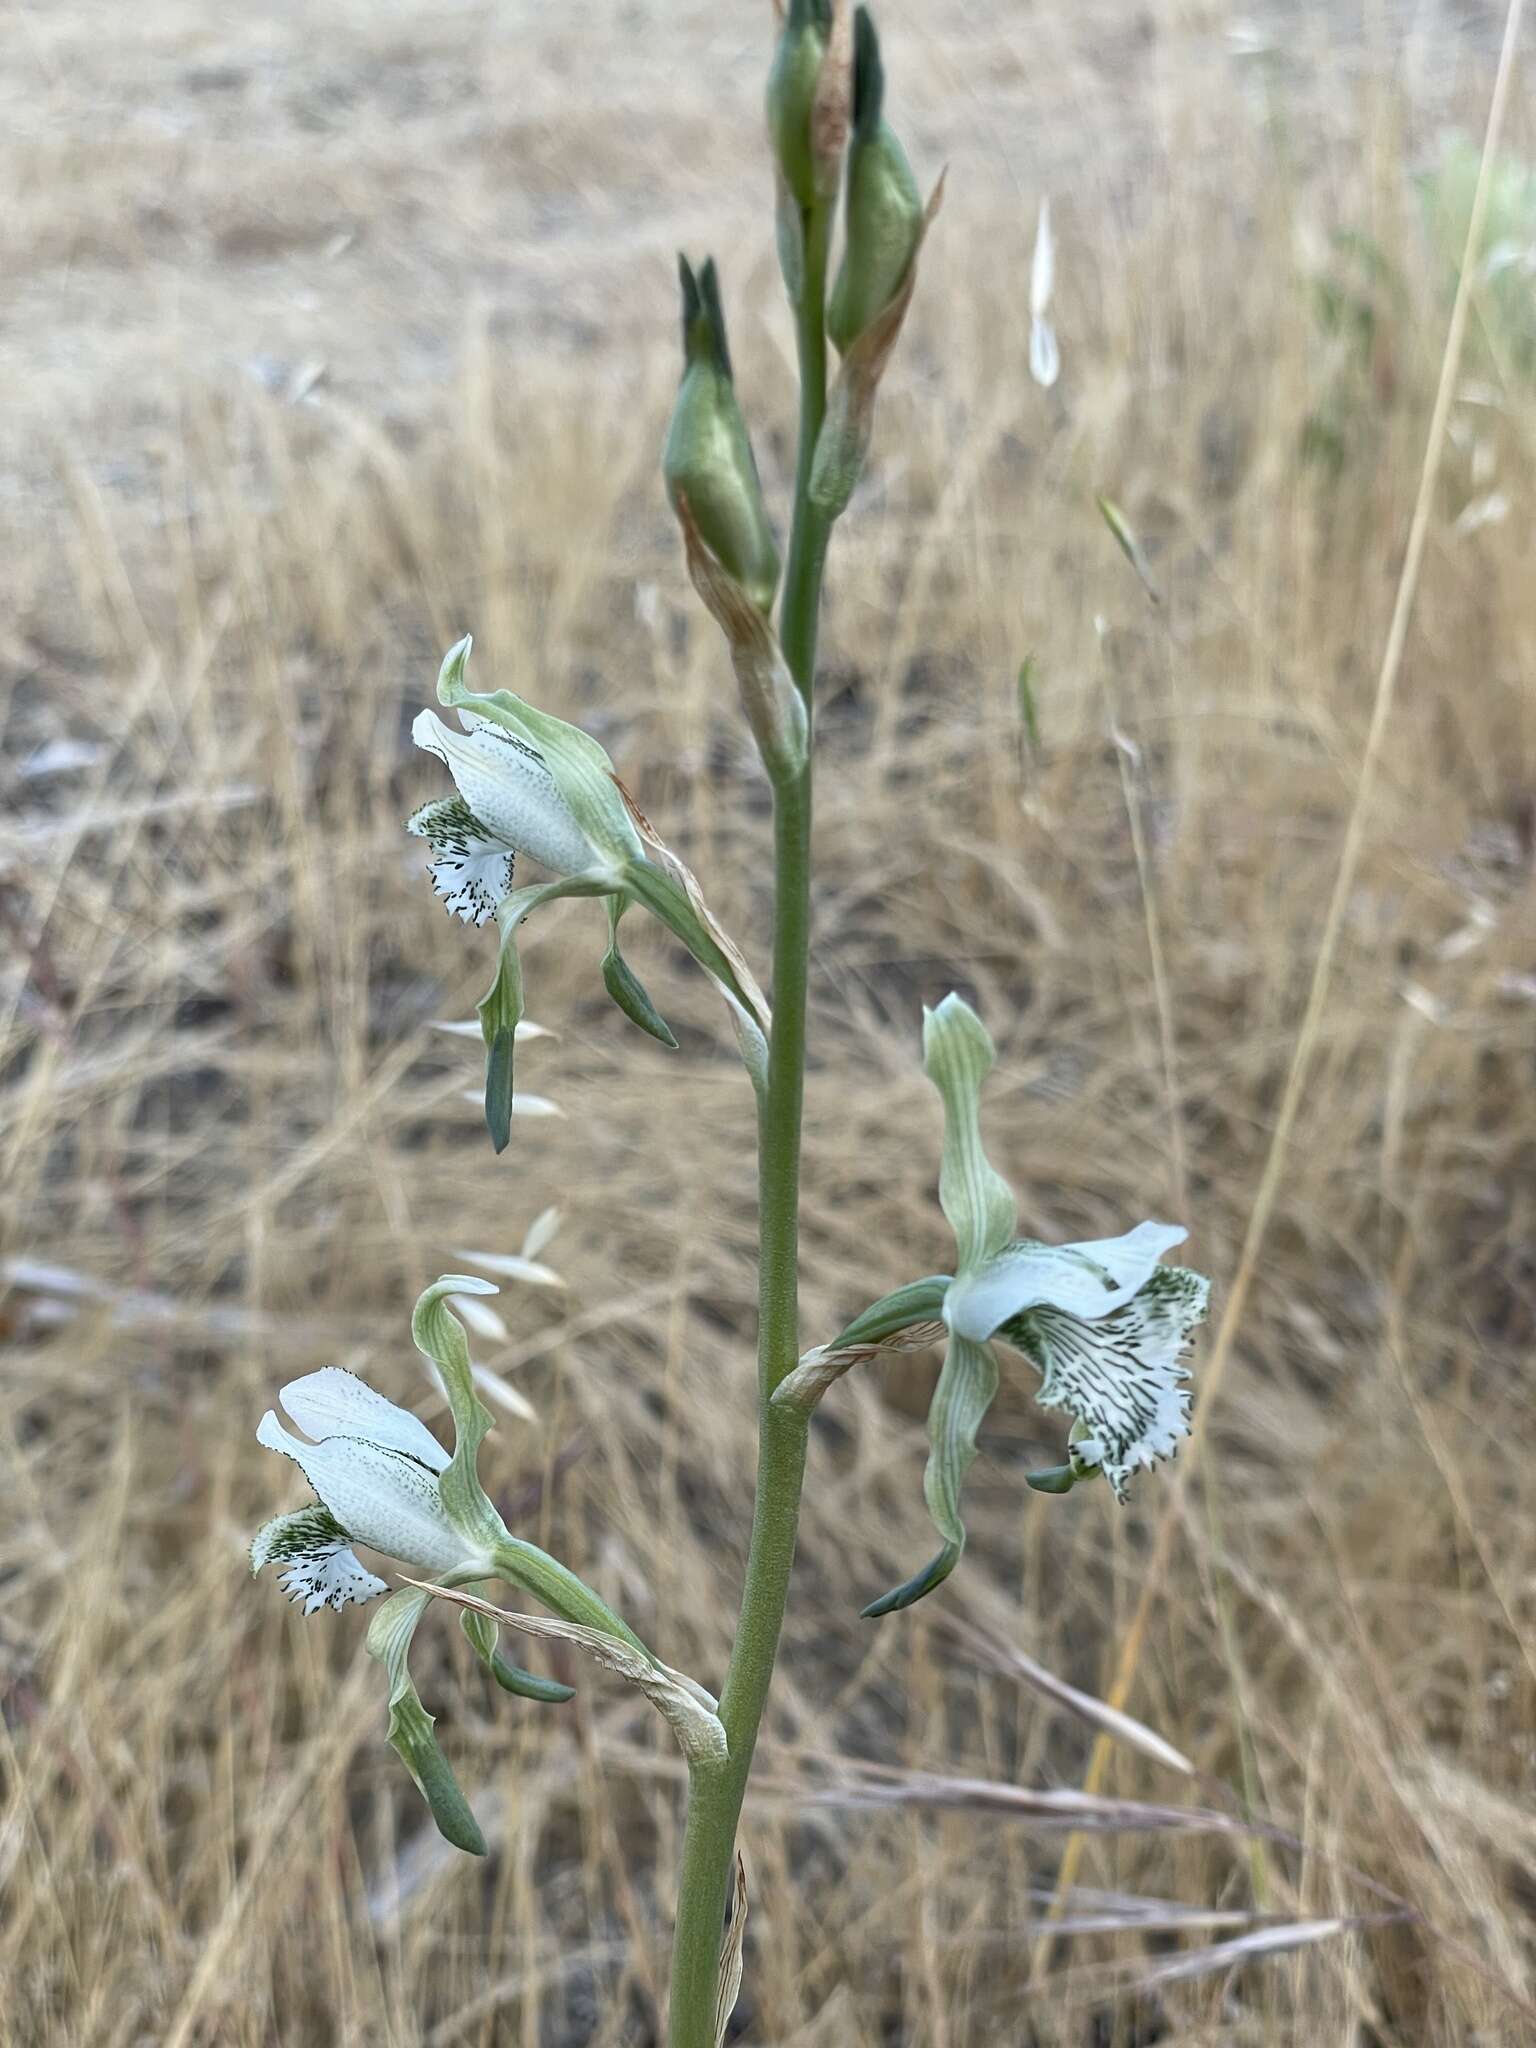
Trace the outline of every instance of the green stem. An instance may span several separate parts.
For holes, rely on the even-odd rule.
[[[775,786],[775,919],[773,961],[773,1024],[759,1136],[759,1460],[750,1550],[737,1631],[720,1705],[730,1751],[726,1764],[691,1771],[674,1949],[670,2022],[670,2048],[715,2048],[715,2008],[724,1917],[732,1877],[737,1826],[776,1659],[796,1541],[808,1432],[806,1415],[772,1407],[769,1396],[798,1360],[798,1218],[810,920],[812,788],[810,761]],[[779,629],[786,662],[810,707],[828,525],[808,500],[810,467],[826,401],[825,286],[832,209],[822,206],[805,218],[805,286],[796,318],[801,400],[795,507]]]

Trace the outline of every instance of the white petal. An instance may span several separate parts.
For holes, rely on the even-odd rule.
[[[514,849],[497,838],[481,824],[460,796],[425,803],[407,821],[407,831],[427,840],[434,856],[427,864],[435,889],[451,913],[466,922],[480,927],[494,915],[497,905],[512,889],[515,862]]]
[[[557,1287],[565,1286],[563,1279],[550,1268],[527,1256],[512,1254],[483,1253],[460,1250],[455,1255],[469,1263],[504,1277],[519,1280],[526,1284]]]
[[[1145,1286],[1162,1254],[1183,1242],[1188,1233],[1182,1228],[1148,1221],[1118,1238],[1055,1247],[1027,1241],[1010,1246],[971,1274],[959,1276],[946,1297],[943,1314],[951,1329],[975,1342],[985,1342],[1007,1319],[1036,1306],[1050,1306],[1091,1322],[1114,1312]]]
[[[1190,1332],[1206,1314],[1210,1282],[1186,1268],[1158,1268],[1134,1299],[1108,1316],[1091,1322],[1047,1306],[1027,1313],[1004,1334],[1030,1357],[1044,1376],[1037,1396],[1040,1406],[1067,1411],[1089,1431],[1089,1439],[1073,1446],[1084,1463],[1099,1463],[1120,1500],[1134,1471],[1172,1455],[1189,1428],[1188,1372],[1178,1361]]]
[[[411,1457],[379,1445],[348,1438],[334,1438],[310,1445],[285,1430],[275,1413],[269,1410],[257,1429],[258,1442],[291,1458],[302,1470],[320,1500],[352,1539],[395,1558],[434,1572],[457,1569],[468,1562],[468,1547],[454,1530],[443,1506],[436,1477]]]
[[[339,1367],[326,1367],[284,1385],[278,1398],[291,1419],[312,1438],[353,1438],[405,1454],[439,1473],[447,1467],[451,1456],[416,1417],[372,1389],[356,1375]]]
[[[291,1600],[302,1603],[306,1616],[326,1605],[339,1612],[344,1605],[363,1603],[388,1590],[385,1582],[366,1570],[349,1547],[346,1533],[322,1504],[273,1518],[258,1531],[250,1551],[253,1572],[274,1561],[284,1566],[278,1581]]]
[[[449,768],[462,799],[485,831],[505,847],[525,851],[557,875],[573,875],[593,866],[598,856],[578,825],[539,753],[503,728],[464,712],[465,732],[456,732],[425,710],[415,720],[412,731],[415,743],[438,756]]]

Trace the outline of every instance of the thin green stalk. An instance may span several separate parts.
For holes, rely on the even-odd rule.
[[[680,1876],[670,2012],[670,2048],[715,2048],[715,2013],[723,1923],[732,1875],[737,1826],[776,1658],[796,1543],[809,1422],[802,1413],[773,1408],[769,1397],[799,1356],[797,1279],[800,1157],[810,919],[812,781],[809,759],[801,772],[781,779],[775,789],[774,1017],[759,1135],[759,1460],[750,1551],[738,1624],[720,1709],[731,1752],[724,1766],[692,1770]],[[780,621],[784,657],[810,706],[828,525],[809,502],[809,472],[826,400],[825,283],[832,212],[820,207],[805,220],[805,279],[796,321],[801,397],[795,506]]]

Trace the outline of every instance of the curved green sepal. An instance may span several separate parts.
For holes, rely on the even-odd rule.
[[[656,1009],[645,988],[623,957],[618,944],[618,924],[629,899],[611,896],[608,906],[610,926],[610,944],[602,964],[604,986],[612,1000],[633,1023],[668,1049],[677,1049],[677,1041],[669,1026]]]
[[[874,1619],[910,1607],[944,1582],[953,1571],[962,1553],[961,1546],[947,1545],[913,1577],[861,1609],[861,1618]]]
[[[458,1532],[469,1542],[489,1550],[507,1536],[505,1525],[479,1483],[477,1468],[478,1449],[494,1420],[475,1390],[467,1337],[463,1326],[448,1306],[450,1296],[495,1294],[495,1285],[472,1275],[443,1275],[420,1295],[412,1315],[412,1338],[419,1351],[438,1367],[455,1423],[454,1456],[437,1481],[443,1505]]]
[[[575,1696],[575,1688],[554,1680],[542,1678],[513,1664],[500,1653],[497,1647],[498,1626],[486,1616],[472,1609],[460,1609],[460,1620],[463,1631],[488,1671],[502,1689],[514,1695],[547,1704],[562,1704]]]
[[[982,1084],[996,1061],[992,1041],[976,1012],[953,992],[924,1016],[924,1071],[941,1096],[945,1115],[939,1189],[941,1206],[956,1236],[962,1276],[1004,1248],[1014,1235],[1018,1211],[1013,1193],[989,1162],[980,1133],[980,1100]]]
[[[887,1295],[860,1313],[824,1348],[829,1352],[867,1344],[881,1344],[912,1325],[940,1319],[945,1297],[951,1284],[951,1275],[935,1275],[911,1282]]]
[[[1025,1474],[1026,1486],[1038,1492],[1054,1495],[1063,1495],[1070,1492],[1078,1482],[1079,1472],[1070,1464],[1064,1464]]]
[[[571,896],[614,895],[612,881],[589,872],[515,890],[496,908],[500,939],[496,974],[476,1008],[486,1052],[485,1118],[494,1149],[499,1154],[508,1147],[513,1106],[516,1030],[524,1009],[523,979],[515,935],[522,921],[545,902]]]
[[[390,1678],[388,1738],[428,1805],[439,1831],[452,1845],[472,1855],[486,1855],[486,1842],[451,1768],[434,1735],[434,1718],[423,1706],[406,1666],[412,1637],[431,1596],[414,1588],[400,1588],[377,1610],[367,1635],[367,1651],[385,1666]]]
[[[863,1611],[871,1618],[912,1605],[946,1579],[958,1563],[965,1546],[966,1534],[960,1510],[963,1482],[976,1455],[978,1431],[997,1392],[999,1375],[995,1357],[989,1348],[953,1334],[929,1413],[931,1449],[924,1480],[924,1498],[945,1546],[923,1571]]]

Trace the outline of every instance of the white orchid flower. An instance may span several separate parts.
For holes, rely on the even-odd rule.
[[[430,844],[433,885],[455,916],[482,926],[510,894],[516,853],[525,852],[561,880],[580,878],[619,890],[625,865],[641,853],[640,840],[601,746],[578,729],[502,691],[482,697],[470,691],[465,677],[473,640],[466,635],[445,656],[438,682],[439,702],[457,712],[460,730],[424,709],[413,722],[412,740],[444,763],[454,780],[457,795],[425,803],[407,822],[407,829]]]
[[[603,986],[632,1022],[671,1049],[677,1041],[619,950],[618,925],[630,903],[641,903],[685,944],[728,1001],[756,1086],[766,1068],[767,1010],[749,970],[713,920],[689,871],[669,853],[625,797],[605,749],[587,733],[503,690],[476,695],[465,680],[472,640],[466,635],[445,655],[437,685],[438,702],[458,715],[458,729],[424,710],[413,724],[413,739],[450,769],[456,793],[423,804],[407,821],[407,829],[428,842],[433,886],[454,916],[479,927],[494,917],[501,933],[496,977],[477,1009],[486,1052],[485,1116],[496,1150],[508,1144],[513,1107],[514,1051],[524,1006],[517,931],[530,912],[559,897],[606,897],[610,940],[602,965]],[[550,871],[553,880],[514,887],[516,856],[525,852]]]
[[[257,1429],[257,1441],[297,1463],[317,1496],[316,1503],[267,1522],[250,1546],[252,1570],[279,1564],[281,1586],[309,1615],[326,1605],[337,1611],[389,1591],[385,1582],[359,1563],[355,1542],[454,1587],[496,1576],[534,1594],[568,1623],[620,1639],[640,1659],[654,1662],[644,1645],[596,1594],[556,1559],[511,1535],[478,1480],[478,1451],[493,1419],[477,1395],[465,1331],[449,1304],[499,1292],[484,1278],[445,1274],[419,1298],[412,1320],[412,1337],[450,1403],[456,1437],[451,1455],[420,1420],[341,1367],[323,1368],[284,1385],[279,1403],[304,1435],[297,1436],[269,1409]],[[433,1596],[415,1583],[399,1588],[377,1610],[368,1632],[368,1648],[389,1676],[389,1736],[448,1840],[473,1853],[484,1853],[484,1841],[435,1737],[407,1668],[411,1639]],[[521,1670],[498,1653],[496,1623],[466,1610],[463,1630],[486,1667],[505,1690],[551,1703],[568,1699],[572,1689]]]
[[[317,1505],[274,1518],[259,1531],[250,1549],[253,1571],[271,1562],[283,1564],[279,1584],[307,1612],[365,1602],[387,1590],[385,1582],[363,1568],[350,1546],[355,1542],[430,1573],[489,1567],[488,1555],[466,1543],[443,1507],[438,1480],[451,1458],[420,1420],[341,1367],[326,1367],[287,1384],[278,1396],[283,1409],[314,1441],[296,1438],[269,1409],[257,1429],[257,1442],[294,1460],[317,1495]]]
[[[423,804],[407,821],[407,830],[427,840],[433,856],[428,865],[435,889],[454,916],[482,926],[511,891],[516,853],[523,850],[557,876],[571,876],[603,865],[601,855],[582,832],[539,752],[509,731],[476,714],[460,712],[461,732],[423,709],[412,726],[413,742],[443,761],[453,777],[458,795]]]
[[[1208,1306],[1209,1282],[1193,1271],[1158,1264],[1187,1234],[1178,1226],[1149,1221],[1117,1238],[1055,1246],[1016,1238],[1016,1198],[989,1162],[980,1135],[980,1092],[996,1053],[975,1011],[954,994],[924,1017],[924,1065],[944,1103],[945,1123],[939,1199],[957,1239],[956,1275],[918,1282],[874,1305],[822,1350],[836,1358],[897,1343],[905,1329],[939,1315],[949,1334],[948,1352],[930,1413],[931,1452],[925,1483],[926,1499],[945,1546],[921,1573],[864,1611],[878,1615],[910,1604],[949,1576],[964,1549],[959,1493],[999,1379],[990,1341],[998,1337],[1027,1355],[1040,1374],[1036,1401],[1073,1417],[1067,1464],[1030,1478],[1043,1491],[1065,1491],[1082,1478],[1101,1471],[1122,1502],[1133,1473],[1173,1455],[1189,1428],[1188,1374],[1180,1355]]]

